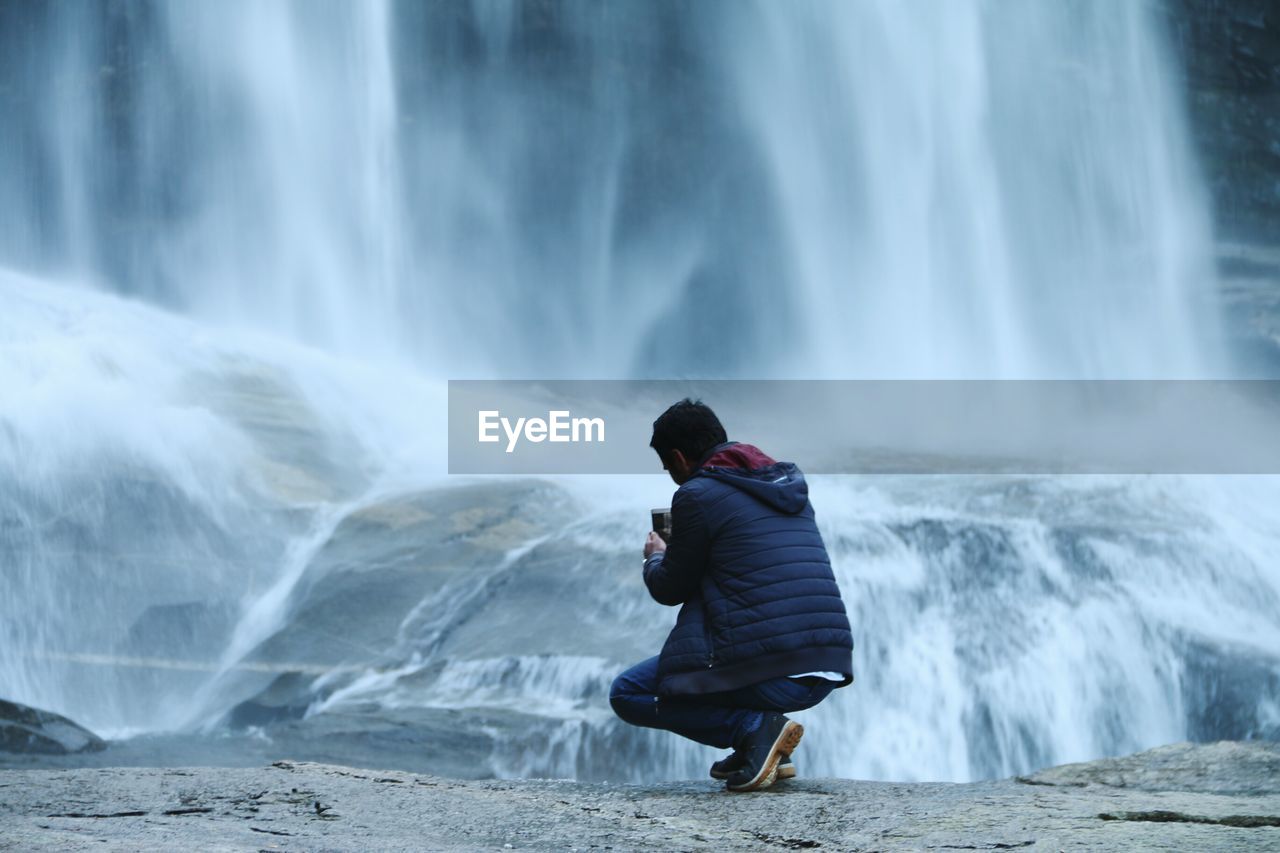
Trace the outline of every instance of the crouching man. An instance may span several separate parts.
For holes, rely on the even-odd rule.
[[[849,622],[814,515],[803,474],[793,463],[776,461],[751,445],[730,442],[712,409],[688,398],[673,405],[654,422],[651,444],[678,488],[673,498],[670,542],[651,532],[644,546],[644,580],[652,597],[661,604],[681,607],[675,625],[658,656],[643,661],[619,675],[611,688],[611,705],[619,717],[630,724],[667,730],[710,746],[734,751],[712,765],[710,773],[733,791],[759,790],[796,774],[789,758],[803,735],[803,726],[784,715],[814,706],[852,680],[852,638]]]

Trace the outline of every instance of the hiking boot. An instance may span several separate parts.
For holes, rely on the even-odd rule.
[[[766,714],[759,727],[745,738],[744,742],[737,749],[743,756],[741,767],[727,779],[727,789],[737,792],[760,790],[768,787],[776,781],[779,763],[784,756],[789,757],[798,744],[803,734],[803,727],[781,714],[772,712]]]
[[[735,752],[726,758],[716,762],[711,766],[710,775],[713,779],[723,780],[727,779],[741,768],[745,758],[741,752]],[[796,770],[789,756],[784,756],[778,761],[777,776],[778,781],[796,777]]]

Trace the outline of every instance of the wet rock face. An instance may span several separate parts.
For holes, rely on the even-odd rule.
[[[1228,239],[1257,243],[1280,228],[1280,6],[1272,0],[1162,0],[1160,7],[1166,14],[1173,46],[1185,74],[1185,88],[1192,132],[1213,197],[1220,234]]]
[[[0,699],[0,752],[52,755],[58,755],[103,750],[107,744],[93,733],[59,714]]]
[[[1180,72],[1191,136],[1211,199],[1218,242],[1218,268],[1229,325],[1243,362],[1257,364],[1261,375],[1280,375],[1280,256],[1274,236],[1280,232],[1280,5],[1273,0],[1156,0],[1154,7],[1163,18]]]
[[[233,690],[244,697],[225,717],[234,739],[252,731],[271,739],[275,756],[336,763],[374,762],[378,767],[473,778],[497,775],[567,775],[586,780],[635,780],[675,757],[675,742],[615,722],[607,701],[610,681],[628,663],[651,655],[669,626],[643,589],[635,546],[618,551],[616,541],[636,542],[634,531],[574,527],[582,511],[559,486],[539,481],[476,484],[389,497],[346,516],[312,558],[284,625],[249,653]],[[537,712],[549,702],[559,710],[547,716]]]

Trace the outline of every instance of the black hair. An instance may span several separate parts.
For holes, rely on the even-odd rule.
[[[691,465],[696,465],[708,451],[717,445],[727,441],[727,434],[722,424],[711,408],[699,400],[685,398],[671,406],[654,421],[650,445],[658,454],[665,464],[669,463],[671,450],[679,450]]]

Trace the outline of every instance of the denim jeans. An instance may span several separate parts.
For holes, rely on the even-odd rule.
[[[684,697],[657,696],[658,657],[652,657],[628,669],[616,678],[611,688],[610,701],[615,713],[624,721],[633,725],[667,730],[709,746],[728,749],[741,744],[746,735],[758,728],[766,711],[789,712],[807,709],[819,703],[836,687],[836,683],[827,681],[801,682],[784,676],[727,692]]]

